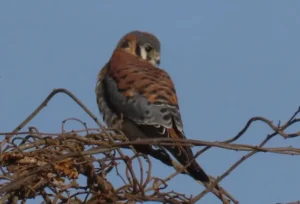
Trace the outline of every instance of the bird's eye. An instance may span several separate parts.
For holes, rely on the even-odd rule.
[[[146,51],[149,52],[153,49],[150,45],[147,45],[145,48]]]

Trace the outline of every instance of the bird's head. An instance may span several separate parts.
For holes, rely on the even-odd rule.
[[[122,38],[119,42],[117,46],[117,48],[122,49],[129,53],[134,55],[143,60],[145,60],[149,62],[155,66],[158,66],[160,63],[160,42],[157,37],[152,34],[146,32],[138,31],[133,31],[128,33],[124,36]]]

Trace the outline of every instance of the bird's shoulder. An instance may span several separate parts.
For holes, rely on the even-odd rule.
[[[174,84],[169,74],[164,70],[155,66],[148,62],[140,59],[133,55],[124,51],[118,50],[113,54],[109,63],[103,73],[112,78],[117,84],[119,90],[124,96],[128,97],[132,97],[138,94],[144,96],[151,103],[164,103],[178,107],[178,101]]]

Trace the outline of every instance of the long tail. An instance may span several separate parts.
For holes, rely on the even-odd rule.
[[[186,165],[190,163],[194,156],[191,149],[188,147],[169,147],[167,148],[181,164],[185,166]],[[208,183],[210,180],[208,176],[205,172],[195,160],[186,168],[186,169],[190,175],[191,176],[196,180],[199,180],[204,183]]]
[[[165,148],[172,153],[175,158],[183,165],[185,166],[191,162],[192,160],[192,162],[186,169],[190,175],[191,176],[196,180],[200,180],[202,182],[207,184],[210,180],[208,176],[205,172],[200,166],[194,158],[194,154],[189,146],[173,145],[175,146],[171,146],[165,147]],[[179,131],[175,129],[169,129],[169,133],[171,138],[186,138],[182,131]]]
[[[136,140],[138,135],[141,138],[169,137],[174,138],[181,138],[181,139],[185,138],[182,132],[175,129],[169,129],[165,131],[163,135],[158,131],[157,127],[150,125],[137,125],[133,122],[129,120],[124,120],[123,122],[122,129],[123,133],[131,140]],[[193,160],[194,156],[192,151],[190,147],[186,146],[179,146],[176,145],[172,146],[164,146],[164,148],[168,150],[182,165],[186,165]],[[172,163],[171,158],[166,154],[157,150],[152,149],[152,147],[145,145],[136,145],[136,150],[146,154],[149,154],[169,166],[173,166]],[[204,183],[208,183],[210,180],[208,176],[195,160],[187,168],[188,173],[196,180],[199,180]]]

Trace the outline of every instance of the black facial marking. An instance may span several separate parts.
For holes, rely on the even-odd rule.
[[[129,42],[127,40],[125,41],[121,44],[121,48],[128,48],[129,46]]]
[[[135,51],[137,56],[141,56],[141,50],[139,45],[137,43]]]

